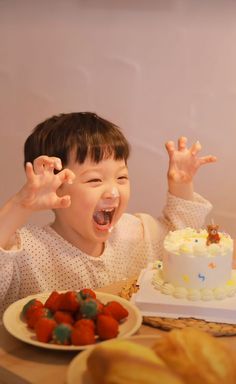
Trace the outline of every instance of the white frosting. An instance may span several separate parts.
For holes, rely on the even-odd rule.
[[[164,254],[162,269],[159,261],[155,275],[154,273],[153,282],[154,286],[163,293],[171,295],[177,298],[186,298],[190,300],[202,300],[206,301],[215,299],[220,300],[232,296],[236,293],[236,281],[231,280],[232,262],[233,241],[230,236],[224,233],[219,233],[220,237],[220,242],[211,244],[207,247],[206,242],[208,234],[206,230],[197,231],[190,228],[169,232],[164,241],[165,255]]]
[[[223,256],[228,254],[229,252],[232,253],[233,242],[231,238],[228,234],[223,233],[219,233],[220,237],[220,242],[217,244],[213,243],[208,246],[206,245],[206,241],[208,234],[206,230],[197,231],[191,228],[187,228],[179,230],[169,232],[164,241],[164,247],[166,251],[172,254],[179,255],[187,255],[208,257],[221,255]]]
[[[164,281],[162,271],[158,270],[154,273],[152,283],[156,289],[161,291],[161,293],[174,296],[176,298],[186,299],[194,301],[201,300],[205,301],[216,300],[221,300],[227,297],[233,297],[236,293],[236,280],[230,280],[224,285],[213,289],[209,288],[198,289],[186,288],[182,286],[175,286],[172,284]]]

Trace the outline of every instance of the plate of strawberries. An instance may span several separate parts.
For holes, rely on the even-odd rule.
[[[77,291],[72,290],[63,292],[55,291],[37,294],[28,296],[13,303],[6,309],[3,315],[3,323],[7,331],[12,335],[18,339],[29,344],[49,349],[62,350],[83,350],[103,341],[115,338],[128,337],[132,335],[138,330],[142,323],[142,317],[140,312],[137,307],[128,301],[118,296],[106,293],[97,292],[89,288],[84,288]]]

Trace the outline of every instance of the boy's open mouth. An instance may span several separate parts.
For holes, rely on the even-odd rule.
[[[108,208],[104,209],[98,210],[94,212],[93,217],[94,221],[100,226],[107,226],[109,227],[111,225],[113,217],[115,212],[115,208]]]

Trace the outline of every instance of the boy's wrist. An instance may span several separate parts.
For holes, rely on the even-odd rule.
[[[168,191],[173,195],[179,198],[181,198],[187,200],[193,200],[194,198],[194,192],[193,185],[192,181],[187,183],[179,183],[172,180],[168,179]]]
[[[12,204],[14,207],[15,210],[16,208],[19,212],[20,211],[27,216],[31,214],[33,212],[32,208],[31,208],[27,205],[26,200],[22,193],[22,191],[20,191],[15,195],[13,196],[11,200]]]

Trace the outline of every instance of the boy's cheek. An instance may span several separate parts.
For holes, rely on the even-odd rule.
[[[130,187],[128,187],[124,194],[125,199],[128,201],[129,201],[130,197]]]

